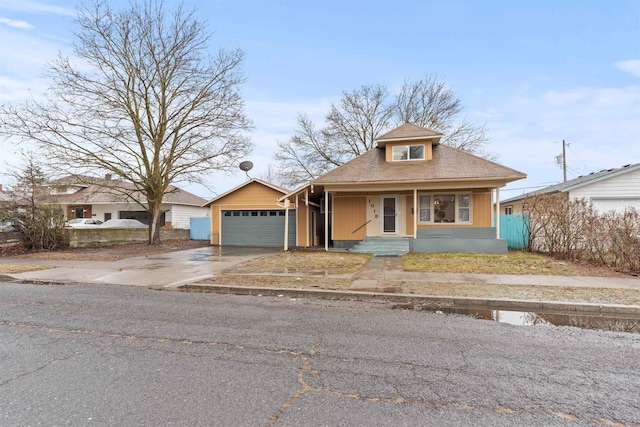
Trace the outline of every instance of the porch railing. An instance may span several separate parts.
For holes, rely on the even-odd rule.
[[[358,227],[354,230],[353,229],[352,234],[356,233],[359,230],[365,226],[373,220],[370,220],[366,222]]]

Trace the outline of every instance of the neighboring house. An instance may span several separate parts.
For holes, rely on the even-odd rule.
[[[284,203],[277,202],[289,191],[258,179],[252,179],[202,205],[211,209],[211,244],[218,245],[281,247],[285,245],[285,224],[288,224],[287,245],[294,246],[296,242],[296,220],[295,209],[285,209]]]
[[[62,205],[65,210],[67,220],[78,218],[94,218],[103,221],[111,219],[136,219],[148,224],[148,215],[144,207],[136,200],[145,201],[144,196],[139,192],[134,191],[132,184],[112,179],[108,174],[104,178],[81,177],[82,179],[67,177],[51,181],[48,185],[50,194]],[[206,200],[174,186],[169,186],[169,193],[164,196],[161,211],[160,225],[168,228],[183,229],[190,229],[190,217],[206,217],[209,213],[208,209],[200,207]]]
[[[507,241],[498,238],[499,231],[494,222],[492,195],[499,201],[499,189],[510,182],[525,178],[525,174],[461,150],[440,144],[441,133],[412,124],[407,123],[377,138],[376,147],[285,196],[297,209],[297,246],[312,246],[322,241],[327,251],[330,246],[380,254],[397,254],[409,251],[422,252],[463,252],[506,253]]]
[[[507,199],[501,202],[503,214],[520,214],[526,211],[526,199],[532,196],[545,194],[568,198],[570,200],[583,199],[590,203],[600,212],[604,212],[613,210],[620,212],[629,207],[640,210],[640,163],[629,164],[619,168],[604,170],[586,175],[555,185]]]

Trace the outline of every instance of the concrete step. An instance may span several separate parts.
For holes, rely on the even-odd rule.
[[[408,239],[396,238],[366,238],[366,239],[358,243],[351,248],[349,252],[360,253],[370,253],[376,256],[400,256],[410,251],[410,243]]]

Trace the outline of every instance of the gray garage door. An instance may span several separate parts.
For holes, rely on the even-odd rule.
[[[222,245],[243,246],[260,246],[283,247],[284,243],[284,234],[285,214],[285,210],[224,210],[222,213],[222,222],[221,226],[222,234]],[[295,246],[295,210],[289,210],[289,247]]]

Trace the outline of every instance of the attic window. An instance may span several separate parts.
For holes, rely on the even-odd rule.
[[[392,146],[393,153],[392,157],[393,161],[419,160],[424,160],[425,157],[424,152],[425,152],[424,145],[411,145],[409,146]]]

